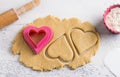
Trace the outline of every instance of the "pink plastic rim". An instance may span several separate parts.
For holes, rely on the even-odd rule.
[[[113,5],[106,9],[106,11],[105,11],[103,16],[104,18],[103,17],[104,23],[105,25],[108,30],[113,33],[120,34],[120,31],[117,31],[110,28],[108,24],[107,26],[106,19],[106,17],[111,10],[112,9],[118,7],[120,8],[120,4],[116,4],[114,5]]]
[[[28,44],[35,54],[39,54],[37,53],[41,52],[42,49],[51,41],[53,36],[53,32],[52,29],[46,26],[43,26],[39,28],[37,28],[33,26],[29,26],[25,28],[24,27],[23,34],[23,38],[27,44]],[[37,44],[31,39],[30,34],[29,34],[31,30],[35,31],[37,33],[41,31],[44,31],[45,35]]]

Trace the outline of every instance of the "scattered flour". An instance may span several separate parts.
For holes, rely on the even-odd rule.
[[[115,7],[117,8],[114,8],[110,11],[106,17],[106,23],[110,29],[117,30],[115,31],[120,31],[120,8],[119,7]]]

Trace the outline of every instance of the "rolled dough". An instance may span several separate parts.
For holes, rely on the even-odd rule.
[[[48,16],[44,18],[39,18],[32,22],[32,23],[26,25],[34,25],[39,28],[40,27],[44,25],[49,27],[53,30],[54,34],[53,38],[52,39],[47,45],[47,46],[43,48],[41,52],[37,55],[34,54],[31,49],[26,43],[23,39],[22,34],[23,29],[19,32],[15,38],[12,46],[12,50],[13,54],[19,54],[20,56],[20,62],[22,62],[25,66],[30,67],[35,70],[45,71],[52,70],[56,68],[61,68],[65,66],[67,66],[72,69],[74,69],[80,66],[84,65],[89,62],[90,62],[92,56],[95,55],[96,52],[99,46],[100,40],[99,34],[98,33],[95,29],[89,22],[85,22],[83,23],[79,20],[77,18],[73,18],[61,20],[59,18],[52,16]]]

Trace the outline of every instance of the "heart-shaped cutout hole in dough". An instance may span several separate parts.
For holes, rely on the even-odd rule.
[[[78,54],[82,54],[81,53],[95,45],[97,41],[97,36],[92,32],[85,32],[80,29],[74,29],[71,33],[71,37],[74,45],[78,53]]]

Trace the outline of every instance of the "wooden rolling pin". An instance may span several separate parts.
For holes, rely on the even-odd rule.
[[[40,4],[40,0],[34,0],[32,1],[17,9],[18,10],[11,9],[1,14],[0,15],[0,28],[2,28],[14,22],[19,19],[19,16],[24,13],[30,10],[36,6]]]

